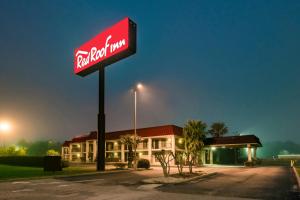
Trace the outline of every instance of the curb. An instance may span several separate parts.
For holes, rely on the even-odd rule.
[[[212,176],[216,175],[218,173],[214,172],[213,173],[203,174],[205,175],[197,176],[192,178],[182,179],[184,180],[179,180],[175,182],[170,182],[158,181],[150,182],[146,181],[149,179],[147,179],[140,181],[144,184],[161,184],[165,185],[170,184],[181,184],[193,181],[200,179],[206,178]]]
[[[296,166],[293,166],[293,170],[298,184],[298,188],[300,191],[300,178],[298,173],[295,167]]]

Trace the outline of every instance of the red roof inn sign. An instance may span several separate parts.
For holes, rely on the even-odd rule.
[[[118,61],[131,55],[136,52],[136,24],[128,18],[125,18],[96,36],[78,48],[74,52],[74,73],[81,76],[85,76],[96,71],[99,71],[99,102],[98,125],[98,134],[97,138],[98,142],[97,155],[97,171],[105,171],[105,120],[104,105],[105,66],[106,66]]]
[[[76,75],[84,76],[89,74],[99,69],[99,67],[109,65],[119,60],[129,56],[136,52],[136,24],[128,18],[125,18],[96,36],[92,39],[81,46],[75,50],[74,55],[74,71]]]

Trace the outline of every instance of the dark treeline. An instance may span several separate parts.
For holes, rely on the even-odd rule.
[[[18,156],[16,155],[23,156],[43,156],[51,154],[59,155],[61,150],[61,144],[62,143],[51,140],[43,140],[31,142],[27,141],[23,139],[13,145],[7,146],[1,146],[0,149],[0,156]]]
[[[59,152],[61,151],[61,144],[62,143],[51,140],[44,140],[32,142],[29,142],[23,139],[16,144],[20,147],[22,147],[26,148],[27,152],[26,154],[30,156],[42,156],[46,155],[48,150],[52,150],[51,149],[56,151]]]

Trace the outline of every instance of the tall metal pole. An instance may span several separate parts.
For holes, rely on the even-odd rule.
[[[136,171],[137,167],[136,154],[137,145],[136,142],[137,144],[136,138],[137,140],[137,135],[136,128],[137,122],[136,124],[137,114],[136,116],[137,112],[137,92],[135,88],[134,93],[134,168]]]
[[[98,132],[97,143],[98,141],[97,147],[98,145],[97,152],[97,171],[105,171],[105,118],[104,103],[105,83],[105,71],[104,66],[101,66],[99,70],[99,104],[98,123]]]

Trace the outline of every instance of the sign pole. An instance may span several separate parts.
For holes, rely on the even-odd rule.
[[[104,105],[105,81],[105,71],[104,66],[100,66],[99,71],[99,104],[98,123],[98,135],[97,140],[98,144],[97,153],[97,171],[105,171],[105,118]]]
[[[136,24],[127,17],[125,18],[96,36],[95,37],[79,47],[75,49],[74,54],[74,70],[75,74],[83,77],[97,71],[99,72],[99,110],[97,118],[97,156],[96,154],[97,162],[97,171],[105,171],[105,105],[104,107],[105,99],[104,97],[105,93],[105,67],[127,57],[136,53]]]

